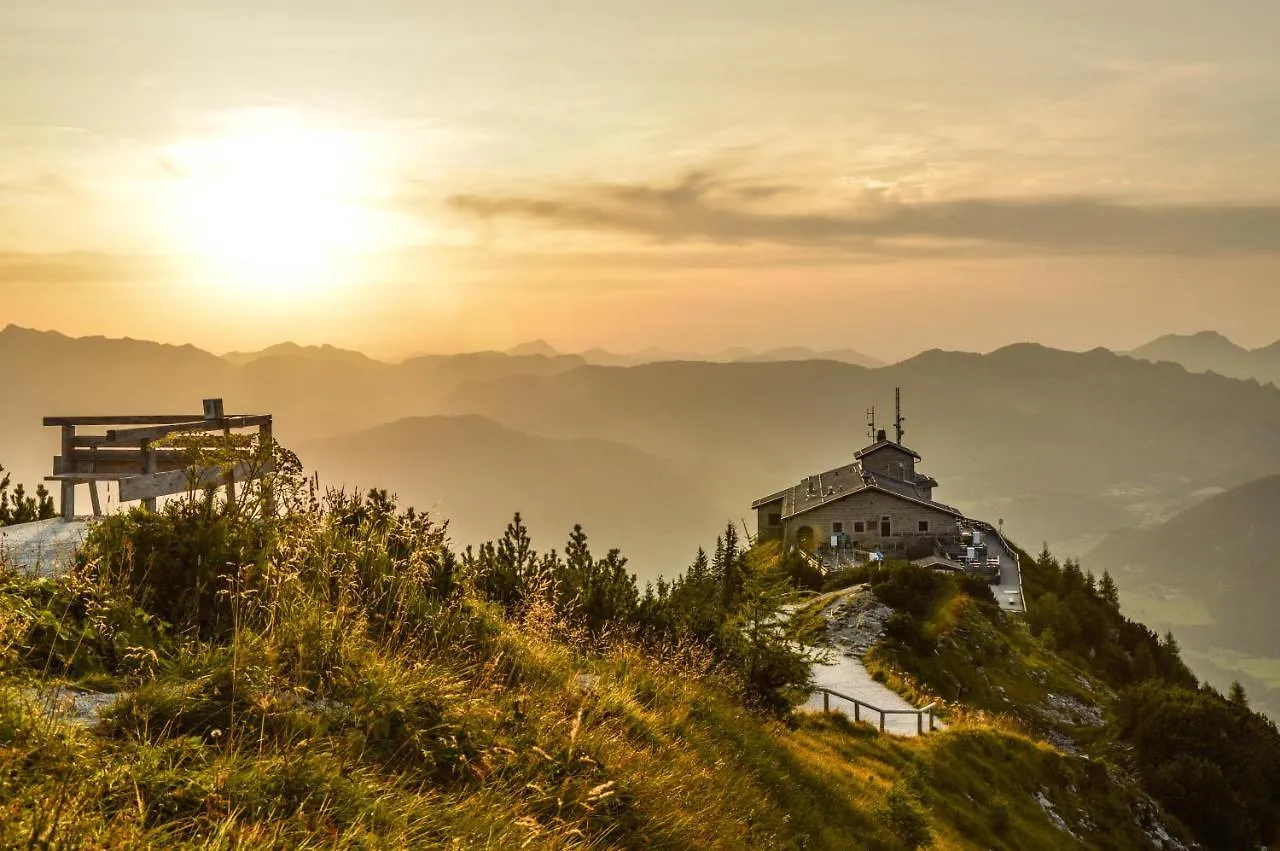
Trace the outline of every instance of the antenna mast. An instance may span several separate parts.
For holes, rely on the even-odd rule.
[[[896,441],[900,446],[905,433],[903,426],[905,419],[901,414],[901,393],[900,388],[895,388],[895,421]]]
[[[866,412],[868,419],[868,435],[871,443],[875,443],[877,434],[875,412],[875,406],[873,405]]]

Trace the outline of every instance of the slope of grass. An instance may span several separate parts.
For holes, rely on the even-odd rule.
[[[837,716],[770,715],[743,706],[741,685],[697,647],[643,645],[624,636],[590,637],[543,605],[507,613],[479,598],[444,550],[442,531],[417,518],[393,518],[375,501],[301,513],[275,527],[199,511],[131,515],[100,526],[75,572],[54,582],[5,575],[0,599],[0,844],[46,847],[357,848],[409,847],[538,848],[993,848],[1150,847],[1138,823],[1140,796],[1101,765],[1068,756],[1001,726],[957,719],[948,732],[911,740],[888,738]],[[31,693],[68,680],[121,689],[121,699],[92,725],[79,726],[43,713]]]

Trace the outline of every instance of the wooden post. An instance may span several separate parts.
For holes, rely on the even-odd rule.
[[[157,472],[157,468],[155,452],[151,449],[149,440],[142,440],[140,444],[143,456],[143,466],[145,474],[153,474]],[[157,498],[152,497],[142,499],[143,507],[148,510],[154,512],[157,510]]]
[[[75,516],[75,480],[64,480],[61,484],[61,511],[63,519],[72,520]],[[76,427],[75,425],[62,425],[61,430],[61,454],[68,464],[72,456]]]
[[[880,731],[883,733],[886,727],[886,714],[882,709],[880,712]]]
[[[855,722],[860,722],[860,713],[861,705],[858,701],[854,701],[855,717]]]
[[[917,713],[918,729],[918,735],[923,735],[924,729],[924,714],[921,712]]]
[[[101,517],[102,513],[97,481],[92,479],[89,483],[91,500],[93,511],[95,517]]]
[[[829,693],[824,691],[823,693],[824,713],[830,712],[830,697]]]
[[[929,727],[931,733],[935,730],[935,723],[934,710],[931,708],[929,711]]]
[[[259,433],[260,451],[262,455],[260,462],[264,465],[262,469],[256,471],[260,477],[263,505],[263,516],[268,517],[274,517],[277,512],[271,487],[266,476],[273,468],[274,462],[273,424],[269,421],[259,426]]]
[[[225,479],[227,505],[229,509],[234,509],[236,501],[234,463],[228,467]],[[230,426],[224,418],[223,423],[224,446],[228,451],[230,455],[231,441],[231,431]]]

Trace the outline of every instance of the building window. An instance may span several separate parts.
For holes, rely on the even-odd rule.
[[[918,531],[922,533],[927,533],[929,530],[929,520],[919,520],[918,523]]]
[[[843,533],[843,522],[833,522],[832,528],[833,534],[838,534]]]
[[[861,534],[865,533],[866,529],[866,525],[864,521],[854,521],[854,534]]]
[[[781,524],[781,517],[780,513],[769,513],[767,517],[767,525],[773,526],[777,526]]]

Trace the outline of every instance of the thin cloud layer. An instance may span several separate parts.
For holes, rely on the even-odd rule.
[[[662,242],[697,242],[723,244],[759,243],[856,253],[919,254],[1026,253],[1097,255],[1280,255],[1280,204],[1194,204],[1140,205],[1093,197],[1048,197],[1021,199],[967,199],[909,203],[879,197],[846,210],[812,212],[768,209],[768,203],[778,192],[731,185],[706,172],[696,172],[670,185],[596,184],[542,196],[460,194],[448,199],[453,210],[482,219],[518,218],[552,228],[626,233]]]

